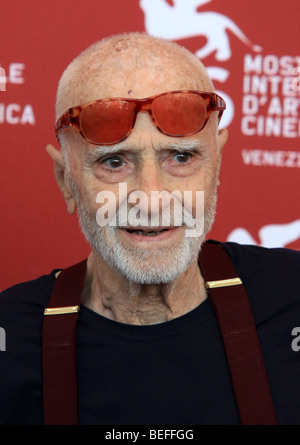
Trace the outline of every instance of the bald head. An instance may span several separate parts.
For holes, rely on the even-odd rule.
[[[140,83],[144,86],[148,81],[149,96],[168,90],[186,88],[208,91],[214,91],[213,85],[203,64],[190,52],[185,48],[173,42],[139,33],[130,33],[109,37],[97,42],[86,49],[73,60],[64,72],[60,80],[57,95],[56,111],[57,119],[67,108],[103,97],[146,97],[141,95]]]

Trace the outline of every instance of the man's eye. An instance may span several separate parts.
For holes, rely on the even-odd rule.
[[[179,163],[185,163],[189,161],[192,155],[188,152],[183,152],[181,153],[177,153],[174,155],[174,159]]]
[[[112,156],[102,161],[102,164],[104,164],[108,167],[112,169],[116,169],[121,167],[126,164],[125,163],[122,159],[121,157],[117,156]]]

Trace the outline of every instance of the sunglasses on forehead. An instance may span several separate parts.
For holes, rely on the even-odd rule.
[[[187,90],[164,92],[157,95],[142,99],[113,98],[96,100],[85,104],[70,108],[58,119],[55,128],[57,137],[59,130],[69,127],[74,127],[88,143],[99,145],[105,145],[116,144],[129,136],[135,125],[137,113],[141,111],[148,112],[154,124],[161,133],[174,137],[181,137],[196,134],[204,128],[213,111],[218,111],[218,120],[220,121],[222,114],[226,107],[225,101],[215,93]]]

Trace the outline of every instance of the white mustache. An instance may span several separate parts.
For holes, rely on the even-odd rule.
[[[181,193],[177,191],[170,193],[166,191],[160,192],[151,192],[151,202],[145,192],[135,191],[127,195],[123,195],[122,201],[119,194],[119,206],[117,210],[116,205],[116,200],[112,192],[101,192],[97,195],[96,202],[101,203],[108,202],[97,210],[96,218],[98,226],[110,226],[111,228],[156,227],[172,227],[185,226],[189,228],[196,228],[194,233],[186,236],[197,236],[202,235],[204,228],[204,193],[199,191],[193,192],[184,192],[184,204],[183,206]],[[192,213],[192,201],[193,193],[196,193],[196,218]]]
[[[193,217],[192,213],[179,203],[173,211],[171,207],[164,207],[160,212],[147,212],[142,209],[135,207],[131,207],[129,210],[121,206],[117,211],[116,214],[115,224],[111,224],[115,227],[129,228],[132,227],[176,227],[184,225],[192,228],[196,223],[196,218]]]

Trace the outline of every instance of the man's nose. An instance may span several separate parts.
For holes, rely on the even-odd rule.
[[[139,169],[137,175],[137,184],[140,190],[144,191],[147,195],[152,193],[150,192],[156,190],[161,190],[163,183],[163,175],[157,161],[155,159],[147,158],[142,161]]]
[[[168,193],[166,188],[167,186],[164,174],[158,163],[155,159],[147,159],[142,162],[137,175],[134,189],[131,192],[131,198],[135,203],[138,199],[138,207],[143,213],[158,212],[162,212],[164,205],[164,201],[162,198],[162,193]]]

